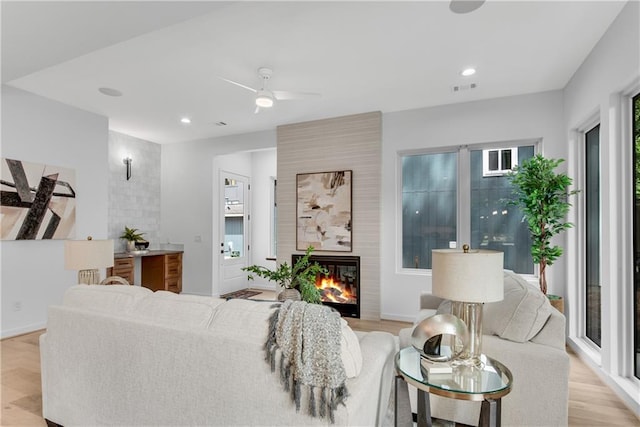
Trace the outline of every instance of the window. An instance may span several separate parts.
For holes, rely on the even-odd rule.
[[[530,252],[530,239],[527,225],[520,210],[514,206],[508,206],[505,201],[511,197],[511,190],[506,173],[515,165],[534,155],[534,145],[528,145],[519,147],[482,149],[462,148],[455,152],[428,153],[402,156],[402,268],[431,269],[431,249],[450,248],[450,243],[469,242],[472,248],[497,250],[505,252],[505,268],[524,274],[534,274],[534,267]]]
[[[244,250],[245,238],[245,184],[243,181],[230,178],[224,178],[225,187],[224,192],[225,197],[224,218],[224,243],[223,243],[225,259],[232,258],[237,258],[245,256]]]
[[[517,165],[518,158],[517,152],[517,148],[509,148],[505,149],[488,149],[482,150],[483,158],[483,176],[501,176],[511,171],[513,167]]]
[[[507,205],[505,201],[511,198],[512,189],[506,175],[485,176],[481,168],[483,150],[471,150],[470,155],[470,179],[471,183],[470,200],[471,237],[469,241],[472,248],[488,249],[504,252],[504,267],[522,274],[533,274],[534,270],[532,258],[530,254],[531,240],[526,221],[519,208]],[[520,156],[513,165],[533,156],[534,152],[534,146],[525,146],[518,149],[501,150],[504,152],[512,152]]]
[[[633,167],[634,209],[633,237],[634,259],[634,292],[635,296],[634,301],[635,323],[634,327],[635,369],[634,371],[635,377],[640,378],[640,93],[632,99],[632,114],[633,132],[632,143],[633,161],[634,169]]]
[[[403,157],[402,162],[402,266],[406,268],[431,269],[431,249],[448,248],[450,242],[456,242],[457,230],[456,218],[457,212],[457,153],[437,153]]]
[[[585,335],[600,348],[601,344],[601,292],[600,269],[600,154],[599,134],[600,126],[598,125],[585,133],[585,187],[584,191],[585,199],[585,275],[586,283],[585,322],[586,328]]]

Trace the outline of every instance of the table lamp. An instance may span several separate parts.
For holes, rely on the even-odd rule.
[[[70,270],[78,270],[78,283],[83,284],[96,284],[100,283],[100,274],[98,269],[114,266],[114,245],[113,240],[93,240],[90,235],[86,240],[65,240],[65,269]]]
[[[469,333],[469,342],[467,348],[459,357],[459,362],[468,365],[480,365],[482,337],[482,312],[484,303],[503,300],[504,277],[503,268],[503,252],[484,250],[470,250],[469,246],[465,244],[462,251],[453,249],[438,249],[432,251],[432,293],[437,296],[452,301],[452,314],[463,320],[467,326]]]

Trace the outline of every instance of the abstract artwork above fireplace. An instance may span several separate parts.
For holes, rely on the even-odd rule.
[[[76,207],[75,178],[75,171],[72,169],[2,158],[0,167],[1,183],[1,191],[0,212],[2,219],[0,230],[2,240],[66,239],[72,237],[75,231],[75,211]]]
[[[352,197],[351,191],[352,181],[352,170],[327,172],[296,174],[297,200],[297,226],[296,230],[297,250],[305,250],[311,245],[315,250],[348,252],[352,252],[352,217],[351,213]]]

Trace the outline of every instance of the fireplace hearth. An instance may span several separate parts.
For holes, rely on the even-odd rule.
[[[328,273],[326,276],[320,275],[316,278],[316,286],[320,291],[322,303],[332,307],[339,311],[343,317],[349,317],[360,318],[360,257],[356,256],[337,256],[311,255],[310,262],[316,262],[327,269]],[[292,254],[292,266],[303,255]]]

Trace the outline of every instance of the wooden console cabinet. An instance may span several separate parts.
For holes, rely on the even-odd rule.
[[[146,287],[154,291],[161,290],[169,291],[177,293],[181,293],[182,287],[182,253],[174,253],[157,254],[150,256],[143,256],[141,260],[142,266],[142,286]]]
[[[129,253],[117,253],[114,257],[114,266],[107,269],[107,276],[119,276],[126,279],[130,284],[134,284],[135,259],[140,257],[141,277],[141,285],[154,291],[163,290],[180,293],[182,289],[182,252],[176,251],[152,250],[145,253],[133,255]]]
[[[114,257],[114,266],[107,269],[107,276],[118,276],[123,278],[127,280],[130,284],[134,283],[134,257],[126,257],[122,258],[118,257]]]

